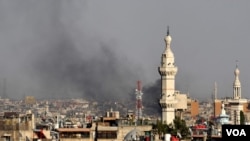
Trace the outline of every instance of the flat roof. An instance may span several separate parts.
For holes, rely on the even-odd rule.
[[[114,117],[103,117],[103,120],[116,120],[118,118]]]
[[[98,131],[118,131],[118,127],[106,126],[98,126],[97,130],[98,128]]]
[[[90,132],[90,128],[59,128],[55,130],[59,131],[57,132]]]

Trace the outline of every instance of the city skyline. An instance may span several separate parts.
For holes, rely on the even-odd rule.
[[[217,97],[233,96],[234,71],[237,63],[240,73],[239,77],[242,85],[242,97],[249,98],[250,77],[247,73],[250,69],[248,64],[250,39],[248,24],[249,26],[250,20],[247,15],[250,11],[250,1],[196,1],[192,0],[187,2],[167,1],[156,2],[150,1],[122,1],[108,0],[104,2],[100,1],[25,1],[0,1],[0,10],[1,28],[0,39],[0,88],[3,89],[3,80],[6,79],[7,94],[11,97],[23,97],[23,95],[46,96],[50,98],[56,97],[63,93],[73,92],[72,96],[81,96],[90,93],[95,93],[96,98],[102,90],[110,97],[121,98],[128,98],[124,94],[128,94],[130,88],[136,88],[136,80],[142,80],[142,86],[148,86],[161,78],[157,70],[160,63],[162,53],[165,47],[164,39],[169,25],[172,39],[171,48],[175,56],[175,61],[178,71],[176,78],[176,89],[188,94],[192,97],[203,100],[210,99],[214,89],[214,83],[217,83]],[[99,87],[99,91],[91,89],[88,87]],[[67,68],[78,68],[73,70]]]

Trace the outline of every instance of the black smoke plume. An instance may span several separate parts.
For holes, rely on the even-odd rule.
[[[64,98],[79,98],[94,99],[98,101],[119,101],[125,99],[129,100],[131,95],[129,93],[134,86],[136,82],[138,77],[134,71],[136,70],[131,69],[128,61],[122,59],[122,54],[118,55],[114,53],[109,45],[104,43],[100,43],[97,51],[92,56],[84,57],[88,52],[80,51],[79,50],[68,36],[64,36],[57,44],[53,46],[34,60],[33,65],[35,72],[37,75],[41,85],[42,89],[46,90],[47,96],[59,97]],[[82,45],[84,49],[89,47],[87,45],[92,43],[87,43]]]
[[[152,115],[157,115],[159,116],[161,112],[161,108],[159,104],[159,101],[161,93],[161,79],[159,79],[154,82],[155,83],[149,84],[143,87],[143,102],[144,112],[149,114]]]
[[[114,44],[106,41],[93,29],[88,28],[87,20],[84,13],[88,12],[88,3],[85,1],[70,1],[64,0],[42,1],[32,1],[28,0],[20,1],[0,1],[1,36],[0,59],[5,61],[0,61],[0,80],[6,80],[6,92],[9,98],[22,98],[26,95],[33,96],[36,98],[80,98],[91,99],[99,101],[106,101],[131,100],[131,89],[134,89],[136,82],[144,74],[142,69],[139,74],[136,68],[122,53],[115,49],[118,44]],[[4,85],[0,81],[1,88]]]

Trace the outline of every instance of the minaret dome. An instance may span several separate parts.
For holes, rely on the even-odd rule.
[[[169,25],[167,28],[167,34],[165,38],[166,46],[166,47],[170,47],[170,46],[172,39],[169,33]]]
[[[239,76],[240,72],[237,66],[234,72],[235,76]]]
[[[171,36],[169,35],[168,34],[165,38],[165,41],[167,45],[170,45],[172,40]]]
[[[170,46],[172,39],[169,33],[169,28],[168,26],[167,33],[167,34],[164,39],[166,44],[166,47],[164,53],[167,58],[174,58],[174,55],[172,51]]]

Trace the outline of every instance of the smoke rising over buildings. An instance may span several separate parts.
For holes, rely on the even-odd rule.
[[[116,56],[108,46],[100,44],[100,49],[92,56],[84,59],[84,53],[79,53],[75,47],[71,43],[70,45],[66,38],[61,45],[60,43],[57,47],[53,48],[43,55],[41,55],[45,58],[40,58],[36,61],[34,61],[33,65],[36,71],[36,74],[39,74],[39,78],[44,89],[53,90],[50,92],[57,92],[59,96],[61,92],[63,94],[67,97],[71,97],[75,96],[79,97],[92,98],[104,100],[115,100],[129,97],[129,92],[135,82],[137,77],[129,67],[128,62],[120,60],[119,56]],[[66,40],[66,44],[64,41]]]
[[[85,2],[79,1],[4,1],[0,1],[0,18],[2,23],[0,26],[2,32],[0,42],[1,42],[0,65],[1,69],[0,74],[0,79],[6,79],[6,92],[8,97],[13,98],[21,98],[26,95],[33,95],[39,98],[84,98],[100,100],[113,100],[126,99],[130,98],[129,92],[134,88],[135,82],[139,79],[137,75],[139,67],[133,67],[134,65],[126,59],[121,52],[118,54],[115,49],[115,43],[104,40],[96,35],[88,35],[92,33],[84,24],[84,14],[86,6]],[[143,71],[140,71],[140,75],[142,76]]]
[[[1,0],[0,5],[0,96],[4,93],[11,98],[22,98],[26,95],[33,95],[40,98],[47,98],[88,96],[94,98],[100,95],[110,96],[114,99],[120,98],[124,99],[133,95],[136,81],[141,80],[145,87],[150,85],[160,78],[157,69],[160,64],[160,56],[165,47],[164,40],[168,24],[173,39],[172,48],[176,58],[176,64],[180,70],[176,77],[176,88],[182,92],[189,93],[192,98],[203,99],[211,98],[214,81],[218,83],[218,97],[231,96],[232,92],[231,86],[234,79],[232,74],[235,67],[235,60],[239,60],[239,68],[241,69],[242,97],[249,97],[249,78],[248,71],[250,66],[248,65],[250,37],[248,26],[250,22],[248,17],[249,9],[249,1],[240,2],[236,1],[183,1],[181,5],[178,1],[153,1],[149,0],[127,1],[108,0],[104,1],[60,0],[15,0],[7,1]],[[149,98],[145,97],[148,93],[144,91],[143,106]],[[160,96],[154,92],[151,96]]]
[[[160,115],[161,111],[161,108],[158,102],[159,102],[160,97],[161,93],[161,79],[156,80],[154,83],[150,84],[146,85],[148,86],[143,87],[143,91],[145,99],[144,97],[143,101],[144,107],[147,107],[143,110],[147,113],[150,113],[155,115],[156,114]]]

